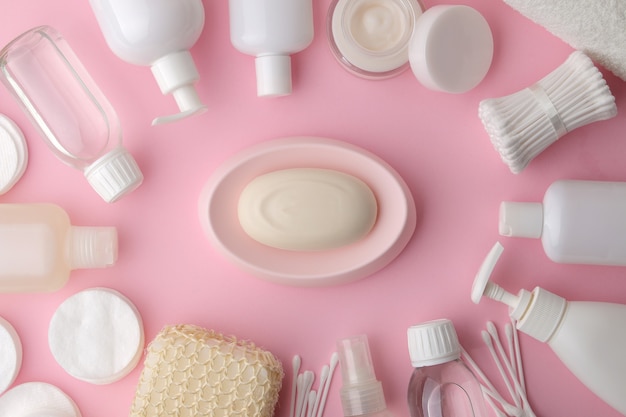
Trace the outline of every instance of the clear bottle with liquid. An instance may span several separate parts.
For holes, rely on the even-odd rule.
[[[407,331],[409,353],[414,370],[410,379],[408,393],[409,412],[411,417],[484,417],[488,415],[480,384],[471,371],[460,359],[461,349],[453,323],[447,319],[439,319],[412,326]]]
[[[112,265],[117,261],[117,232],[115,227],[88,227],[71,225],[68,214],[60,207],[53,204],[0,204],[0,292],[46,292],[58,290],[65,285],[72,270],[86,268],[100,268]]]

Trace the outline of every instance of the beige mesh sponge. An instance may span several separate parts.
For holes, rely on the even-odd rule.
[[[146,357],[130,413],[130,417],[272,417],[284,375],[281,363],[269,352],[261,349],[249,342],[244,342],[192,325],[165,326],[148,346]]]

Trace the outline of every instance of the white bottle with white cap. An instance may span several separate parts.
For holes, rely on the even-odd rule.
[[[546,342],[574,375],[599,397],[626,416],[626,397],[624,387],[624,377],[626,370],[626,305],[602,302],[568,301],[557,295],[538,287],[531,292],[522,289],[517,295],[512,294],[490,281],[490,276],[503,250],[500,244],[496,243],[484,261],[475,279],[472,289],[472,301],[477,304],[483,296],[499,301],[509,306],[509,315],[516,320],[517,329],[542,342]]]
[[[303,50],[312,42],[314,34],[312,0],[229,0],[231,42],[236,49],[245,54],[256,56],[257,95],[268,97],[282,96],[290,94],[292,90],[291,63],[290,55]]]
[[[583,181],[577,180],[560,180],[553,183],[546,191],[543,203],[534,202],[503,202],[500,208],[499,231],[502,236],[541,238],[546,255],[552,260],[561,263],[611,265],[626,266],[626,182]]]
[[[206,107],[201,101],[194,85],[199,79],[199,75],[189,50],[197,41],[204,27],[205,13],[201,0],[89,0],[106,41],[112,51],[122,60],[137,65],[150,66],[160,88],[163,94],[173,94],[181,113],[154,119],[153,124],[165,123],[175,121],[205,111]]]

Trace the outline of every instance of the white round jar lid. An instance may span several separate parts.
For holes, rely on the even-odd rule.
[[[477,86],[483,79],[490,68],[494,49],[492,33],[486,20],[479,12],[469,6],[459,5],[436,5],[425,11],[416,23],[414,32],[409,45],[409,60],[412,71],[418,80],[426,87],[433,90],[451,93],[464,93]]]
[[[4,115],[0,114],[0,195],[4,194],[12,188],[22,176],[26,169],[28,160],[28,150],[24,136],[22,132],[14,122]]]
[[[20,339],[13,326],[0,316],[0,395],[12,385],[18,375],[22,362],[22,347]]]
[[[17,386],[8,391],[0,397],[0,416],[23,417],[81,417],[81,413],[73,400],[58,388],[50,384],[41,382],[29,382]]]
[[[77,379],[96,384],[108,384],[121,379],[133,370],[141,357],[144,345],[144,333],[141,317],[135,306],[124,296],[115,290],[103,288],[93,288],[78,293],[65,300],[54,313],[49,326],[49,346],[55,359],[66,372]]]

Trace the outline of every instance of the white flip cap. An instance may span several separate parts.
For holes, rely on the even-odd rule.
[[[543,225],[543,205],[539,203],[502,202],[500,206],[499,219],[499,232],[501,236],[515,237],[538,238],[542,237]]]
[[[22,362],[22,347],[19,336],[11,324],[0,316],[0,395],[12,385],[18,375]]]
[[[255,58],[255,63],[257,82],[257,95],[260,97],[274,97],[288,95],[292,93],[291,63],[291,59],[289,55],[266,55]]]
[[[121,379],[133,370],[140,359],[144,346],[144,334],[141,316],[135,307],[126,297],[114,290],[103,288],[93,288],[78,293],[65,300],[56,311],[51,320],[49,330],[49,345],[54,358],[67,373],[80,380],[95,384],[108,384]]]
[[[29,382],[17,386],[8,391],[0,397],[0,416],[23,417],[81,417],[81,413],[73,400],[58,388],[50,384],[41,382]]]
[[[7,117],[0,114],[0,195],[5,193],[14,186],[24,173],[27,166],[28,158],[28,148],[23,134],[17,125]]]
[[[143,175],[134,158],[126,149],[119,147],[101,157],[85,169],[84,174],[86,178],[92,187],[106,202],[111,203],[115,201],[139,187],[143,181]]]

